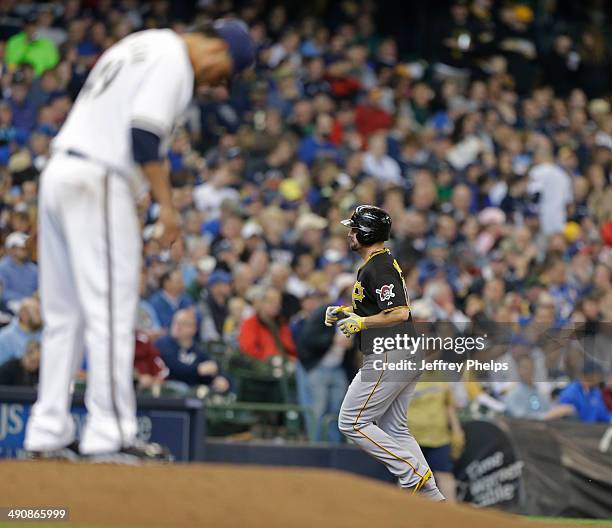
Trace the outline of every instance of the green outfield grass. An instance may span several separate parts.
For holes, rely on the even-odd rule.
[[[538,522],[545,522],[553,524],[564,525],[569,527],[574,526],[605,526],[612,527],[612,520],[588,519],[559,518],[543,517],[528,517],[528,519]]]
[[[34,523],[26,522],[27,523],[12,521],[14,522],[0,522],[0,528],[77,528],[132,528],[127,526],[93,524],[73,523],[68,521],[66,522],[54,523],[32,522]]]

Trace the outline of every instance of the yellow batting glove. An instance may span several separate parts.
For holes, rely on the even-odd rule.
[[[344,316],[343,312],[348,311],[350,308],[347,306],[330,306],[326,309],[325,318],[325,326],[333,326],[338,320],[340,318]]]
[[[357,315],[353,313],[349,313],[347,317],[338,322],[337,325],[342,332],[347,338],[353,335],[358,333],[366,328],[365,322],[365,318]]]

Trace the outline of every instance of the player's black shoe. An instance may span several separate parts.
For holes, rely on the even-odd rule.
[[[103,453],[88,455],[87,460],[94,463],[107,463],[114,464],[137,465],[148,462],[171,463],[174,459],[169,450],[165,447],[156,443],[146,443],[138,441],[131,446],[123,448],[117,452]]]
[[[26,458],[30,460],[58,460],[75,462],[81,459],[78,443],[75,441],[67,446],[61,448],[45,451],[26,451]]]

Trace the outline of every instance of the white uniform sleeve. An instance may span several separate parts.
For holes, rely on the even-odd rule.
[[[153,67],[149,69],[134,98],[130,126],[143,129],[158,135],[162,139],[167,137],[172,130],[176,120],[186,109],[190,101],[193,90],[193,75],[188,62],[182,57],[178,57],[168,49],[162,56],[158,57]]]

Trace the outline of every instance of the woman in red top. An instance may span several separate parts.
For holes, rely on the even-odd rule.
[[[281,309],[281,293],[274,288],[270,287],[260,290],[254,301],[255,315],[247,319],[242,323],[239,334],[239,345],[242,353],[259,360],[264,360],[277,355],[295,358],[297,353],[288,323],[279,317]]]

